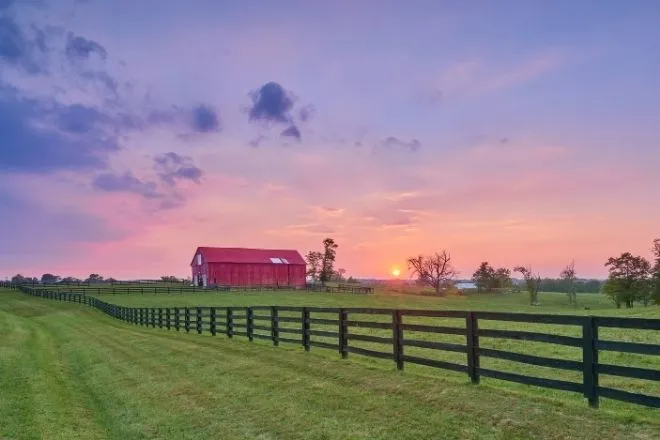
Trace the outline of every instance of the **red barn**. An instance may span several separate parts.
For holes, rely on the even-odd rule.
[[[306,262],[296,250],[285,250],[263,249],[198,247],[191,263],[193,282],[195,286],[219,285],[242,286],[279,286],[304,287],[306,283]]]

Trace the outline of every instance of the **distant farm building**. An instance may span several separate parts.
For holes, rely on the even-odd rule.
[[[469,292],[476,291],[478,290],[478,286],[473,282],[458,282],[454,284],[454,286],[460,293],[465,293]]]
[[[241,286],[255,286],[304,287],[306,283],[306,262],[296,250],[202,247],[198,247],[191,263],[193,284],[197,286],[218,285]]]

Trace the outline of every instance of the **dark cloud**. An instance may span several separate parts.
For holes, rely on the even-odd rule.
[[[287,91],[279,84],[275,82],[268,82],[259,89],[251,94],[253,105],[249,111],[249,121],[271,123],[281,123],[286,124],[291,122],[290,112],[293,106],[293,99]]]
[[[194,165],[190,157],[179,155],[173,152],[169,152],[156,157],[154,160],[154,166],[161,180],[166,184],[170,186],[175,186],[178,180],[189,180],[199,184],[203,174],[202,170]]]
[[[218,131],[220,130],[220,122],[217,114],[215,110],[207,106],[202,105],[193,109],[193,127],[195,131],[203,133]]]
[[[92,40],[90,40],[80,36],[75,36],[73,33],[69,32],[67,36],[67,40],[65,50],[66,55],[70,60],[75,61],[83,59],[89,59],[93,54],[97,54],[102,60],[106,59],[108,54],[105,48],[100,44]]]
[[[151,125],[174,126],[185,125],[187,130],[197,133],[209,133],[221,131],[221,123],[216,111],[211,107],[207,105],[200,105],[192,109],[187,109],[177,106],[172,106],[166,109],[158,109],[150,111],[146,117],[146,125]],[[191,133],[185,133],[178,136],[182,139],[187,139]]]
[[[416,139],[412,139],[411,141],[407,142],[395,137],[390,136],[378,144],[379,147],[390,150],[399,149],[407,150],[413,152],[418,151],[421,146],[421,142]]]
[[[164,196],[158,190],[156,183],[149,181],[143,181],[136,177],[129,171],[119,174],[108,172],[100,174],[93,179],[92,186],[96,189],[107,192],[127,192],[137,194],[150,199],[161,198]]]
[[[159,186],[158,183],[150,180],[144,180],[137,177],[130,171],[126,171],[122,173],[110,172],[105,172],[98,175],[92,180],[92,187],[100,191],[106,192],[129,193],[138,195],[154,204],[150,205],[158,209],[170,209],[183,206],[186,200],[184,196],[175,189],[177,188]],[[176,170],[177,175],[171,177],[173,182],[177,179],[189,178],[197,172],[186,169],[180,169],[188,167],[183,166]],[[188,158],[183,158],[184,162]]]
[[[118,149],[116,129],[111,119],[103,116],[96,110],[78,105],[68,106],[49,101],[43,101],[21,98],[16,91],[0,83],[0,132],[2,136],[0,140],[0,169],[27,172],[44,172],[62,169],[100,168],[104,167],[107,154]]]
[[[298,113],[300,121],[305,122],[306,122],[312,119],[316,114],[316,109],[313,105],[309,104],[300,109]]]
[[[56,115],[57,119],[57,127],[61,130],[69,133],[78,134],[88,133],[96,129],[99,123],[105,118],[95,109],[77,104],[75,104],[64,108]]]
[[[0,65],[3,63],[16,67],[21,68],[27,72],[33,74],[44,73],[46,69],[43,56],[46,51],[45,34],[35,28],[36,38],[29,38],[10,14],[0,14]]]
[[[301,134],[299,130],[295,125],[291,125],[291,126],[287,128],[281,132],[281,136],[286,137],[292,137],[298,140],[299,142],[301,139]]]

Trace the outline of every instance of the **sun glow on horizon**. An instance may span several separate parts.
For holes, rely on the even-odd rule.
[[[394,267],[391,271],[392,276],[397,277],[399,277],[401,273],[400,269],[398,267]]]

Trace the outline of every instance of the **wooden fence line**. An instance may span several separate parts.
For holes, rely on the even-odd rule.
[[[465,311],[278,306],[139,308],[121,306],[105,302],[92,296],[70,292],[38,289],[23,286],[19,289],[27,294],[43,298],[85,304],[130,324],[202,333],[207,331],[212,335],[223,334],[228,337],[243,336],[250,340],[267,339],[277,346],[282,342],[300,344],[307,352],[313,347],[337,350],[343,359],[350,353],[393,360],[400,371],[407,362],[465,373],[475,385],[485,377],[583,394],[591,407],[597,408],[601,397],[628,402],[660,409],[660,397],[599,386],[599,378],[601,374],[654,381],[660,381],[660,370],[604,364],[599,362],[598,355],[600,351],[610,351],[660,356],[660,345],[602,340],[598,335],[599,327],[637,329],[652,331],[660,331],[660,319],[625,318]],[[582,362],[479,347],[481,337],[526,340],[578,347],[582,349]],[[582,372],[582,382],[542,378],[484,368],[480,366],[480,357],[494,358],[531,365]],[[501,321],[554,324],[582,327],[582,338],[525,331],[480,329],[480,321]],[[466,354],[466,365],[405,354],[405,347],[417,347]],[[421,317],[459,318],[465,323],[464,327],[451,327],[411,324],[404,324],[403,317]],[[408,331],[439,334],[464,335],[466,345],[418,340],[405,337]],[[356,328],[369,328],[391,330],[391,338],[358,334],[350,331]],[[373,350],[350,345],[351,340],[376,343],[389,347],[387,351]],[[312,324],[335,325],[338,331],[314,330]],[[337,344],[314,340],[313,336],[337,339]],[[377,321],[367,320],[355,315],[370,315],[381,318]],[[296,328],[280,324],[299,324]]]
[[[37,289],[43,289],[47,290],[64,288],[68,291],[86,294],[169,294],[202,293],[211,291],[226,292],[230,291],[257,292],[267,291],[298,290],[313,292],[334,293],[373,294],[373,288],[360,286],[332,286],[308,285],[299,288],[288,286],[226,286],[220,285],[208,286],[204,288],[181,284],[150,286],[146,283],[139,286],[108,283],[52,284],[30,284],[19,285],[8,282],[0,282],[0,287],[14,289],[21,286]]]

